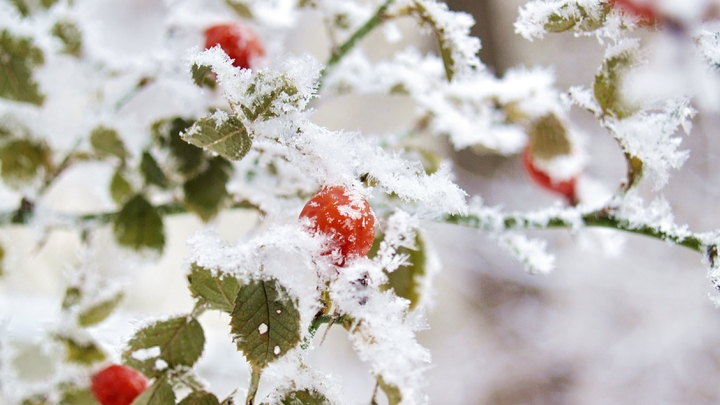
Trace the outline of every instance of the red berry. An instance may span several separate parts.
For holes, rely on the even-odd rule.
[[[260,38],[257,35],[249,26],[239,23],[225,24],[212,26],[205,31],[205,50],[219,45],[223,50],[233,61],[233,66],[239,67],[245,69],[251,68],[255,64],[258,59],[262,58],[265,54]]]
[[[101,405],[130,405],[136,397],[140,395],[147,387],[148,383],[146,378],[138,371],[132,368],[122,365],[113,364],[95,374],[92,378],[92,383],[91,388],[95,397]]]
[[[524,168],[533,181],[541,187],[547,190],[563,195],[572,206],[577,202],[576,191],[576,186],[577,178],[573,177],[567,180],[555,181],[547,174],[536,167],[533,162],[530,147],[526,147],[522,154],[522,160]]]
[[[653,24],[657,19],[656,4],[656,0],[611,0],[609,5],[623,11],[633,15],[639,19],[642,23]]]
[[[335,265],[342,266],[348,258],[366,256],[371,248],[374,240],[375,232],[375,216],[367,201],[357,192],[342,186],[325,186],[314,195],[306,204],[300,214],[300,218],[307,218],[311,220],[313,231],[325,234],[330,240],[331,245],[329,250],[323,254],[330,254],[334,251],[339,251],[339,258],[334,259]]]

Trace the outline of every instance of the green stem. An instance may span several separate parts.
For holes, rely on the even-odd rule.
[[[250,384],[246,398],[246,405],[254,405],[255,397],[258,391],[261,374],[261,370],[256,369],[252,367],[251,375],[251,379]]]
[[[385,17],[385,13],[388,8],[395,0],[386,0],[377,10],[371,18],[367,21],[340,46],[333,51],[331,56],[327,62],[325,67],[321,73],[318,89],[318,92],[322,88],[323,82],[331,70],[345,57],[347,53],[355,47],[360,40],[361,40],[374,29],[382,23]]]
[[[671,242],[703,254],[711,254],[710,248],[697,234],[683,235],[667,232],[646,224],[635,225],[631,226],[628,221],[614,216],[610,210],[605,209],[583,214],[579,217],[581,224],[587,227],[600,227],[609,228]],[[502,217],[502,229],[492,225],[498,221],[485,220],[477,215],[469,215],[465,216],[457,215],[446,216],[443,220],[448,223],[489,231],[506,230],[553,229],[563,228],[568,229],[575,228],[579,225],[577,221],[556,217],[551,218],[547,221],[533,221],[530,216],[519,214],[507,214]]]

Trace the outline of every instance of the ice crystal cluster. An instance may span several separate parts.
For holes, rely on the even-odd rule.
[[[82,253],[67,264],[55,322],[41,331],[52,371],[37,381],[24,383],[16,370],[21,353],[0,320],[0,404],[94,404],[88,378],[108,362],[124,362],[152,380],[150,386],[134,405],[211,404],[310,404],[377,403],[412,405],[429,403],[424,372],[432,366],[431,352],[418,342],[416,332],[430,327],[424,317],[434,300],[433,277],[443,270],[430,236],[435,222],[477,229],[533,274],[548,274],[555,266],[555,257],[538,230],[561,227],[575,232],[598,226],[649,236],[695,250],[708,266],[710,283],[720,289],[719,233],[696,233],[676,221],[662,191],[674,173],[692,156],[680,145],[698,113],[720,109],[718,18],[714,1],[661,0],[649,2],[653,16],[634,14],[631,0],[532,0],[520,7],[514,31],[532,42],[561,31],[594,38],[605,51],[592,82],[559,89],[551,67],[514,67],[499,77],[479,59],[480,41],[469,34],[474,18],[435,0],[336,1],[332,0],[171,0],[144,2],[81,0],[0,0],[0,227],[25,226],[36,235],[38,250],[54,232],[72,232]],[[125,275],[167,254],[170,216],[192,213],[206,225],[187,239],[189,252],[182,265],[192,309],[173,311],[177,315],[136,320],[129,335],[106,341],[98,329],[136,287],[123,282]],[[548,207],[529,211],[508,211],[460,188],[443,140],[454,150],[509,157],[530,153],[535,179],[550,193],[565,181],[572,194]],[[377,218],[375,243],[369,255],[338,263],[326,255],[330,239],[310,232],[297,217],[305,202],[322,186],[343,186],[368,200]],[[316,112],[347,95],[399,95],[413,102],[414,112],[404,127],[378,134],[326,128],[315,121]],[[585,134],[570,114],[573,107],[592,119],[615,140],[627,163],[626,176],[616,190],[603,194],[585,186]],[[216,312],[230,321],[225,336],[241,355],[249,381],[237,381],[237,390],[224,397],[217,393],[199,371],[206,345],[213,344],[202,327],[205,312]],[[311,367],[309,358],[323,346],[329,328],[341,329],[373,382],[365,402],[343,395],[351,382]],[[224,22],[244,24],[262,37],[265,57],[250,69],[237,68],[220,45],[202,50],[204,30]],[[415,30],[434,45],[411,44],[386,58],[376,58],[362,45],[371,31],[385,29],[389,42],[399,38],[399,21],[413,21]],[[309,17],[322,22],[327,58],[287,46]],[[254,224],[236,240],[226,240],[213,230],[225,212],[251,212]],[[80,212],[57,205],[63,177],[74,170],[87,173],[82,193],[69,199],[86,203]],[[0,236],[0,284],[15,271],[11,240]],[[637,36],[646,31],[658,34],[654,46],[646,46]],[[19,305],[9,287],[1,290],[3,304]],[[99,269],[102,255],[114,256],[112,270]]]

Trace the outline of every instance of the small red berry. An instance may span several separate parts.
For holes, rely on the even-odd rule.
[[[257,34],[249,26],[239,23],[214,25],[205,31],[205,50],[219,45],[233,61],[233,66],[239,67],[245,69],[252,68],[258,59],[262,58],[265,54],[261,41]]]
[[[537,168],[534,164],[530,147],[526,147],[522,154],[522,158],[523,166],[525,170],[534,182],[544,189],[563,195],[571,205],[577,204],[576,187],[577,177],[573,177],[567,180],[555,181],[546,173]]]
[[[132,368],[122,365],[113,364],[100,371],[92,377],[91,389],[95,397],[101,405],[130,405],[136,397],[140,395],[147,387],[148,383],[147,379],[138,371]]]
[[[357,192],[342,186],[325,186],[314,195],[306,204],[300,214],[300,218],[307,218],[311,220],[313,231],[323,233],[331,240],[330,250],[322,254],[329,254],[339,249],[340,257],[334,260],[336,265],[342,266],[348,258],[366,256],[372,247],[375,234],[375,216],[368,202]]]
[[[620,10],[635,16],[643,23],[648,24],[653,24],[657,21],[656,0],[610,0],[610,5]]]

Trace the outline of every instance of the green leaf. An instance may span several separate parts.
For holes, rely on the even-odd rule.
[[[261,72],[256,75],[253,83],[248,87],[247,94],[253,101],[247,105],[241,105],[241,109],[245,115],[250,121],[254,121],[260,118],[264,120],[278,116],[273,104],[276,103],[288,104],[294,107],[299,108],[301,104],[301,96],[298,91],[297,87],[292,84],[286,75],[271,76],[271,74],[266,72]]]
[[[157,380],[133,401],[131,405],[175,405],[175,394],[172,388],[165,378],[158,378]]]
[[[254,19],[252,12],[247,4],[241,0],[225,0],[225,3],[229,6],[235,11],[238,16],[244,19]]]
[[[158,377],[162,375],[164,370],[158,370],[156,366],[158,360],[164,361],[170,370],[180,366],[192,367],[200,357],[204,349],[205,339],[203,329],[196,319],[188,316],[181,316],[162,321],[156,322],[137,331],[134,336],[128,343],[128,349],[123,352],[123,360],[127,365],[140,371],[148,377]]]
[[[287,394],[278,404],[285,405],[329,405],[330,403],[328,399],[323,395],[313,390],[304,390],[300,391],[294,391]]]
[[[0,277],[2,277],[4,273],[4,264],[3,260],[5,256],[5,250],[1,244],[0,247]]]
[[[32,103],[39,106],[44,102],[44,96],[38,91],[38,85],[32,78],[34,68],[44,63],[44,57],[42,51],[32,44],[32,38],[14,37],[5,29],[0,34],[0,97],[15,101]]]
[[[254,369],[261,369],[293,348],[300,342],[300,316],[295,304],[288,297],[287,290],[275,280],[256,280],[247,285],[242,285],[235,301],[235,307],[231,315],[231,328],[238,350],[242,351],[248,361]]]
[[[380,388],[382,389],[386,396],[388,401],[388,405],[395,405],[399,404],[402,400],[402,396],[399,387],[386,383],[381,376],[377,376],[377,381]]]
[[[162,252],[165,242],[163,220],[158,210],[149,203],[142,194],[138,194],[126,202],[114,220],[113,228],[116,239],[120,245],[137,250],[148,248]]]
[[[62,304],[62,310],[66,310],[78,304],[82,297],[82,292],[80,288],[76,286],[70,286],[66,289]]]
[[[143,152],[141,160],[140,169],[146,184],[152,184],[162,188],[167,188],[169,184],[167,177],[155,159],[150,152],[146,150]]]
[[[557,33],[566,31],[572,29],[576,25],[577,21],[574,16],[565,16],[554,13],[549,16],[547,21],[544,25],[545,30],[549,32]]]
[[[380,287],[381,291],[393,290],[397,296],[410,300],[410,310],[414,309],[420,301],[422,290],[422,280],[426,273],[427,258],[425,244],[418,229],[415,234],[415,245],[416,249],[411,249],[404,247],[398,247],[396,253],[400,255],[408,255],[407,264],[401,266],[391,273],[385,272],[388,278],[388,282]],[[377,254],[380,244],[384,239],[384,234],[379,234],[376,238],[370,251],[367,257],[374,258]]]
[[[93,394],[89,388],[81,388],[73,385],[69,386],[62,387],[62,395],[60,400],[59,405],[99,405]]]
[[[197,265],[193,262],[188,278],[189,284],[189,288],[194,297],[201,297],[206,301],[210,308],[220,310],[228,313],[232,313],[235,307],[235,301],[240,289],[240,283],[236,278],[230,275],[222,274],[214,274],[209,270]]]
[[[593,87],[594,95],[604,115],[614,116],[619,119],[625,118],[635,113],[639,108],[633,105],[626,100],[621,93],[623,76],[637,63],[636,49],[628,49],[626,51],[605,60],[599,71],[596,75]]]
[[[90,138],[90,143],[96,153],[102,156],[112,155],[124,160],[128,154],[123,142],[120,138],[118,133],[116,130],[102,126],[98,126],[91,131]]]
[[[551,113],[538,119],[533,122],[529,131],[531,152],[533,157],[547,160],[562,155],[567,155],[571,153],[571,146],[565,126],[555,114]]]
[[[0,167],[2,178],[10,185],[16,186],[34,179],[37,175],[41,168],[50,166],[50,153],[45,144],[32,141],[28,139],[17,139],[4,144],[0,150]]]
[[[195,120],[188,120],[178,117],[170,122],[166,138],[168,148],[175,162],[175,167],[177,171],[184,175],[188,175],[194,173],[201,165],[205,160],[204,153],[202,149],[186,142],[182,139],[181,134],[191,127]]]
[[[63,52],[76,57],[80,57],[82,50],[82,35],[76,24],[70,21],[59,21],[52,27],[51,33],[62,41],[64,45]]]
[[[120,167],[114,174],[111,180],[110,185],[110,194],[114,202],[118,204],[123,204],[128,198],[134,194],[134,191],[132,186],[124,176]]]
[[[206,65],[193,64],[191,68],[191,74],[194,81],[197,86],[202,87],[207,87],[211,89],[216,89],[217,83],[212,73],[212,69],[210,66]]]
[[[187,208],[198,215],[202,220],[206,222],[215,216],[222,207],[224,202],[228,200],[230,196],[226,189],[226,185],[232,175],[233,169],[232,164],[225,159],[218,156],[209,161],[208,168],[189,180],[183,185],[184,197],[184,201]]]
[[[108,299],[100,302],[82,311],[78,316],[78,322],[80,326],[85,327],[91,326],[101,322],[107,318],[112,313],[123,298],[123,294],[121,292]]]
[[[204,391],[193,391],[177,405],[220,405],[219,401],[215,395],[211,393]]]
[[[184,134],[184,140],[196,146],[205,148],[231,160],[240,160],[247,154],[250,149],[253,140],[242,123],[236,116],[228,116],[224,113],[220,112],[216,112],[215,114],[202,118],[194,123],[192,127]]]
[[[79,343],[68,337],[59,336],[59,339],[65,344],[66,350],[66,359],[68,362],[88,365],[105,360],[106,356],[102,350],[93,342],[85,343]]]

